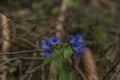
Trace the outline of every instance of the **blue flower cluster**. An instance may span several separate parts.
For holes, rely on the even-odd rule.
[[[52,56],[53,52],[50,47],[52,45],[57,45],[59,43],[60,39],[55,35],[51,37],[52,38],[42,40],[41,42],[41,46],[43,50],[42,56],[47,57],[49,56],[50,58]]]
[[[68,35],[68,40],[72,46],[73,49],[75,53],[75,56],[78,57],[85,51],[85,46],[86,46],[84,42],[83,44],[84,41],[82,35],[78,34],[74,35],[76,36],[72,35]],[[43,50],[42,56],[47,57],[49,56],[50,58],[52,56],[53,52],[51,48],[51,45],[55,45],[59,44],[60,39],[58,39],[60,38],[55,35],[53,36],[52,37],[48,39],[48,38],[41,41],[41,46]]]
[[[75,53],[75,56],[78,57],[85,51],[85,46],[87,46],[83,43],[84,41],[82,35],[81,36],[78,32],[78,34],[75,35],[77,36],[71,35],[68,36],[68,41],[70,42]]]

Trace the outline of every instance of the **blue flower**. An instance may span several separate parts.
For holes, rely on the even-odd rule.
[[[78,32],[76,35],[76,40],[81,43],[82,42],[83,42],[82,34],[81,36]]]
[[[43,54],[42,52],[42,56],[47,57],[52,57],[53,52],[52,51],[51,49],[44,49]]]
[[[83,54],[86,48],[84,47],[87,45],[83,44],[80,44],[80,45],[79,49],[75,50],[75,56],[81,56],[82,52]]]
[[[82,42],[84,42],[82,35],[81,36],[78,32],[78,34],[75,35],[77,36],[70,35],[68,36],[68,40],[71,44],[74,52],[75,52],[75,57],[77,57],[81,56],[81,55],[85,50],[86,44]]]
[[[49,39],[45,39],[41,41],[41,46],[43,49],[43,51],[41,55],[45,57],[51,57],[53,53],[53,52],[50,48],[51,45],[55,45],[59,43],[59,38],[58,37],[54,35],[55,36],[53,36]]]
[[[83,53],[84,52],[86,48],[86,44],[84,43],[85,44],[81,44],[80,49],[81,52]]]
[[[47,39],[45,39],[41,41],[41,45],[43,46],[40,46],[44,49],[48,49],[50,45],[49,40]]]
[[[75,37],[72,35],[68,35],[68,40],[71,44],[72,43],[75,41]]]
[[[52,36],[49,40],[49,41],[51,45],[55,45],[58,44],[60,39],[58,38],[60,37],[58,37],[56,35]]]
[[[72,43],[72,47],[74,51],[78,51],[80,47],[80,46],[79,42],[75,41]]]

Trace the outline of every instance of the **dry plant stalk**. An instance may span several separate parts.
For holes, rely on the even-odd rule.
[[[98,77],[98,72],[95,60],[93,56],[93,53],[92,52],[88,47],[85,52],[82,56],[83,66],[84,64],[84,72],[85,76],[87,79],[88,80],[100,80],[99,75]]]
[[[58,18],[57,25],[56,26],[56,30],[59,31],[55,34],[60,37],[61,37],[61,35],[64,30],[63,25],[64,20],[65,22],[65,13],[67,9],[67,6],[68,0],[62,0],[61,8],[59,17]]]
[[[2,31],[2,39],[3,37],[2,44],[2,49],[3,53],[7,53],[9,51],[10,45],[9,41],[10,39],[10,34],[9,36],[10,33],[8,24],[8,20],[6,16],[2,14],[0,14],[1,19]],[[2,69],[3,73],[1,80],[7,80],[7,76],[8,72],[7,69],[8,67],[4,65],[2,68],[3,70]],[[5,54],[3,57],[3,60],[7,60],[8,58],[7,54],[6,56]]]
[[[62,32],[64,31],[63,24],[64,20],[65,22],[65,14],[64,13],[66,12],[67,8],[67,4],[68,0],[62,0],[61,8],[59,17],[58,18],[58,19],[55,29],[56,27],[57,33],[55,34],[61,38],[62,36]],[[49,79],[52,80],[57,80],[57,74],[55,69],[55,65],[56,61],[54,60],[53,60],[50,65]]]

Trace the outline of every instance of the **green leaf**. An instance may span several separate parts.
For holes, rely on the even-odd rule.
[[[8,70],[10,71],[8,72],[13,73],[17,71],[17,68],[15,67],[13,67]]]
[[[72,80],[71,77],[71,72],[67,69],[66,68],[64,65],[65,63],[63,57],[61,57],[63,56],[59,57],[56,65],[56,70],[59,76],[59,80]]]
[[[77,8],[80,4],[78,1],[70,0],[68,2],[68,6],[71,8]]]
[[[52,58],[51,57],[47,57],[43,62],[42,64],[43,66],[49,63],[50,61],[51,63]]]
[[[55,49],[53,53],[53,58],[56,58],[60,56],[60,51],[61,50]]]
[[[54,16],[55,15],[59,13],[59,9],[60,8],[56,7],[52,9],[51,12]]]
[[[62,56],[58,57],[56,65],[56,69],[58,74],[60,73],[63,68],[64,62],[64,60]]]
[[[63,53],[65,61],[69,59],[68,58],[72,55],[73,50],[72,52],[72,49],[70,45],[68,46],[65,48],[64,47],[64,52]]]
[[[64,68],[61,72],[60,74],[59,72],[59,80],[72,80],[71,76],[71,72],[69,70],[65,69]]]

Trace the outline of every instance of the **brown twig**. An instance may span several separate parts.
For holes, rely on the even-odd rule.
[[[1,29],[5,29],[3,30],[5,31],[10,34],[9,35],[9,36],[14,38],[18,40],[20,40],[26,43],[35,48],[39,48],[38,47],[34,45],[36,44],[34,44],[30,41],[26,39],[19,37],[18,37],[14,35],[9,33],[9,32],[6,28],[2,27],[0,27]],[[9,21],[5,22],[5,23],[0,26],[2,26],[6,25],[8,22]],[[10,42],[10,40],[6,39],[4,40]]]
[[[79,74],[81,75],[84,80],[88,80],[87,79],[81,70],[76,66],[74,66],[74,67]]]
[[[41,52],[43,50],[39,49],[33,49],[35,50],[31,50],[21,51],[11,52],[5,53],[1,53],[0,56],[9,55],[20,54],[24,54],[22,53],[26,54],[25,53],[37,52]]]
[[[35,27],[31,27],[33,28],[22,37],[24,38],[28,36],[34,31],[35,31],[38,26],[33,26]]]
[[[37,66],[37,67],[33,69],[28,72],[24,73],[26,74],[19,80],[24,80],[24,78],[28,76],[30,74],[35,72],[41,68],[41,64],[40,66]]]
[[[12,58],[5,60],[0,60],[1,61],[2,61],[2,63],[0,65],[0,67],[6,64],[7,63],[11,62],[12,61],[20,59],[23,60],[44,60],[44,58],[38,57],[34,58],[30,57],[24,57],[23,56],[19,57]],[[3,62],[3,61],[4,61],[5,62]]]
[[[107,73],[102,80],[106,80],[106,79],[112,71],[114,71],[115,68],[120,64],[120,60],[107,72]]]

